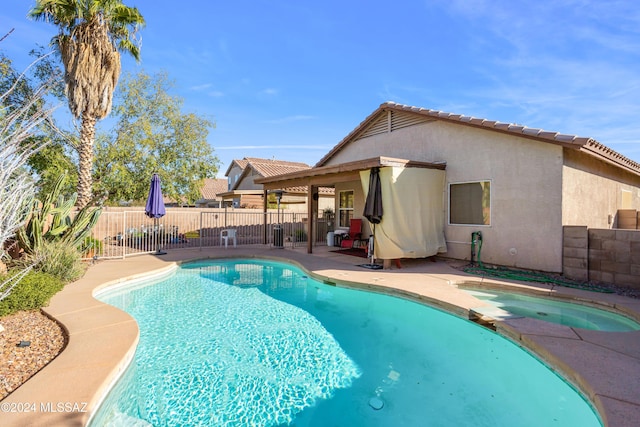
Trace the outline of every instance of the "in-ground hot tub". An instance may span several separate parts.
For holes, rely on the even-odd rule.
[[[500,310],[515,316],[529,317],[566,326],[591,330],[621,332],[640,330],[640,323],[618,312],[614,312],[613,309],[599,308],[593,305],[587,305],[577,301],[560,300],[552,297],[535,296],[530,294],[524,294],[505,290],[483,289],[468,287],[460,284],[460,289]],[[482,306],[471,310],[478,313],[488,312]]]

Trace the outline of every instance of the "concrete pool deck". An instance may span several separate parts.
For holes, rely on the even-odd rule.
[[[458,288],[459,284],[471,283],[482,286],[517,286],[523,288],[551,291],[551,287],[542,285],[524,285],[466,275],[442,261],[405,260],[401,269],[369,270],[357,266],[367,262],[364,258],[329,252],[331,248],[317,247],[312,255],[301,249],[275,249],[263,246],[246,246],[235,248],[225,248],[172,250],[164,256],[143,255],[120,260],[104,260],[92,265],[82,279],[67,286],[53,298],[44,311],[63,325],[68,335],[68,344],[60,355],[0,403],[2,414],[0,418],[3,426],[84,426],[106,392],[132,359],[138,339],[138,328],[134,319],[124,312],[96,300],[92,293],[99,287],[170,270],[178,263],[196,259],[230,257],[254,257],[288,260],[298,264],[316,278],[355,287],[408,297],[442,309],[464,318],[469,318],[469,310],[485,304]],[[576,329],[532,319],[514,317],[496,322],[497,331],[534,352],[581,390],[596,407],[606,427],[635,427],[640,419],[640,332],[604,332]],[[624,311],[640,321],[640,299],[556,287],[554,292],[584,300],[593,300]]]

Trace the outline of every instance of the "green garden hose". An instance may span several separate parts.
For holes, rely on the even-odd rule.
[[[463,269],[466,273],[510,280],[534,282],[554,285],[603,293],[614,293],[613,290],[588,283],[559,278],[544,273],[531,271],[511,269],[503,267],[488,268],[484,266],[481,260],[482,239],[482,235],[480,231],[476,231],[471,234],[471,264]],[[474,257],[477,258],[477,265],[474,265]],[[477,247],[477,257],[475,257],[476,252]]]

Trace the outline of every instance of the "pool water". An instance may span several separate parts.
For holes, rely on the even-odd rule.
[[[109,394],[92,421],[91,426],[408,426],[601,426],[598,415],[577,391],[530,354],[498,334],[452,315],[405,299],[327,285],[307,277],[303,271],[285,263],[251,260],[197,262],[182,266],[168,279],[115,288],[101,293],[99,299],[129,312],[140,325],[140,342],[131,366]]]
[[[534,318],[571,327],[594,330],[622,332],[640,330],[640,324],[633,320],[622,315],[605,310],[579,304],[553,300],[548,298],[536,297],[514,293],[490,290],[464,290],[479,299],[487,302],[492,305],[515,315]]]

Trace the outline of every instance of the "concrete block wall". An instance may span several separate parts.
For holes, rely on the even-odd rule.
[[[640,213],[634,209],[621,209],[617,211],[616,218],[616,224],[615,228],[622,229],[629,229],[633,230],[636,229],[640,229],[640,224],[638,218],[640,218]]]
[[[589,266],[588,259],[589,251],[588,230],[586,226],[565,226],[563,232],[563,273],[565,276],[576,280],[585,281],[589,281]]]
[[[640,230],[602,229],[587,229],[587,227],[573,226],[565,226],[563,232],[563,273],[566,277],[582,281],[590,280],[624,286],[628,286],[640,289]]]

